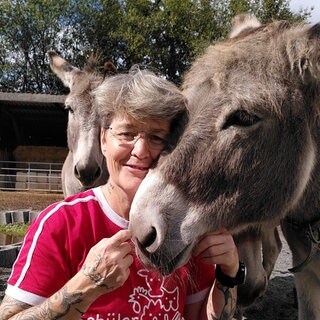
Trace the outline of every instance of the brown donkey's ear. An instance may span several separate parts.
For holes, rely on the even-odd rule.
[[[114,64],[110,61],[108,61],[104,63],[103,70],[103,75],[105,79],[108,75],[109,76],[116,74],[118,71]]]
[[[91,54],[87,60],[87,61],[84,67],[83,66],[83,71],[90,73],[92,73],[96,71],[96,69],[97,63],[99,59],[99,55],[97,54]]]
[[[319,82],[320,80],[320,23],[317,23],[310,28],[308,32],[310,41],[310,67],[311,71],[310,71],[314,78]]]
[[[291,67],[292,72],[297,72],[304,84],[309,84],[315,81],[319,82],[320,78],[320,23],[313,26],[305,25],[296,30],[295,36],[290,39],[286,45],[286,49]]]
[[[56,52],[52,51],[48,51],[47,54],[48,54],[50,66],[52,70],[61,80],[65,86],[71,89],[74,71],[75,72],[81,71],[79,69],[73,66],[68,62],[57,54]]]
[[[234,17],[231,22],[232,26],[231,30],[228,37],[231,38],[244,34],[260,26],[261,26],[261,24],[255,16],[247,14],[239,14]]]

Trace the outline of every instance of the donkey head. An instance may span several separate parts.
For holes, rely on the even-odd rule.
[[[102,184],[106,181],[107,177],[106,167],[104,162],[104,158],[101,152],[99,142],[99,121],[92,103],[91,91],[97,87],[103,80],[103,76],[96,71],[95,67],[96,63],[95,58],[91,57],[83,70],[81,70],[73,66],[53,51],[49,51],[48,54],[51,68],[54,72],[70,90],[70,92],[65,101],[65,108],[69,111],[67,132],[69,153],[68,156],[72,158],[72,168],[64,168],[64,170],[72,171],[74,176],[78,179],[82,187],[77,191]],[[115,67],[109,63],[108,70],[104,70],[106,75],[111,66],[115,71]],[[68,185],[68,180],[64,182]]]
[[[130,225],[139,256],[146,265],[157,268],[164,273],[169,273],[187,261],[198,238],[206,232],[226,227],[232,231],[238,231],[245,227],[283,217],[287,212],[298,204],[309,182],[317,161],[319,89],[320,67],[320,25],[291,25],[287,22],[282,21],[260,26],[233,38],[213,45],[195,62],[185,78],[184,91],[190,106],[189,121],[179,143],[172,153],[162,159],[158,166],[146,176],[137,193],[131,211]]]

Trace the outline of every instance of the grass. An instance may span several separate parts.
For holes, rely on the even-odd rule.
[[[0,233],[7,234],[5,235],[20,236],[20,237],[24,236],[29,226],[28,224],[22,223],[9,223],[11,224],[1,225],[0,226]]]

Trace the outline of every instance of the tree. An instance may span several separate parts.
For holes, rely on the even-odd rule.
[[[304,21],[310,16],[310,12],[303,10],[296,14],[290,11],[289,1],[285,0],[263,0],[260,6],[255,4],[253,8],[253,13],[259,18],[262,23],[267,23],[273,20],[279,20],[300,21]]]
[[[90,2],[83,0],[71,0],[67,1],[53,0],[5,0],[0,3],[0,10],[2,17],[0,24],[0,39],[1,43],[0,74],[1,91],[31,92],[36,93],[49,92],[62,93],[67,91],[59,80],[51,73],[47,59],[46,52],[50,49],[63,53],[64,57],[75,65],[82,66],[90,54],[100,46],[105,44],[100,26],[96,23],[102,14],[98,15],[100,8],[100,1]],[[112,1],[103,1],[107,4]],[[98,38],[101,43],[95,40]]]
[[[95,0],[87,1],[81,0],[79,1],[74,1],[71,11],[72,19],[72,24],[77,26],[76,32],[73,32],[72,36],[81,40],[87,56],[92,53],[100,55],[101,63],[105,61],[109,60],[121,67],[121,60],[124,55],[124,46],[121,40],[121,36],[118,31],[123,20],[123,13],[120,1],[114,0]]]
[[[190,63],[202,49],[221,36],[221,31],[218,22],[215,18],[222,7],[223,1],[213,1],[203,0],[199,1],[179,0],[148,1],[146,0],[127,0],[124,8],[125,12],[124,19],[122,26],[122,34],[127,50],[127,57],[130,64],[135,63],[141,63],[161,73],[171,80],[177,83],[181,82],[182,76],[185,70],[189,67]]]
[[[91,53],[100,54],[100,64],[110,59],[120,70],[127,70],[135,63],[143,65],[180,84],[184,73],[198,54],[211,43],[226,37],[230,29],[232,16],[246,12],[254,14],[263,22],[268,22],[274,19],[305,20],[311,14],[305,10],[297,14],[290,13],[288,1],[284,0],[90,0],[1,0],[0,5],[1,18],[0,23],[0,91],[24,92],[65,92],[61,82],[53,75],[48,66],[46,51],[52,49],[57,51],[73,64],[81,67]]]
[[[44,72],[46,61],[45,53],[54,39],[58,37],[57,21],[61,12],[65,12],[65,4],[58,0],[48,1],[42,1],[34,0],[30,1],[22,0],[9,1],[5,0],[0,3],[0,9],[2,16],[0,23],[1,54],[0,75],[1,90],[8,91],[37,92],[45,91],[48,86],[48,72]]]

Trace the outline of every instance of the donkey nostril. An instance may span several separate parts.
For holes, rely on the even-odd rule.
[[[153,244],[156,239],[157,235],[156,229],[155,227],[151,227],[151,231],[146,235],[144,239],[143,238],[141,242],[141,246],[144,250],[145,249]]]
[[[75,165],[74,168],[74,176],[81,182],[83,186],[92,186],[95,182],[100,176],[102,172],[100,167],[92,166],[87,166]]]
[[[97,169],[94,177],[97,178],[101,175],[101,170],[99,166]]]
[[[80,176],[77,166],[74,166],[74,174],[79,180]]]

